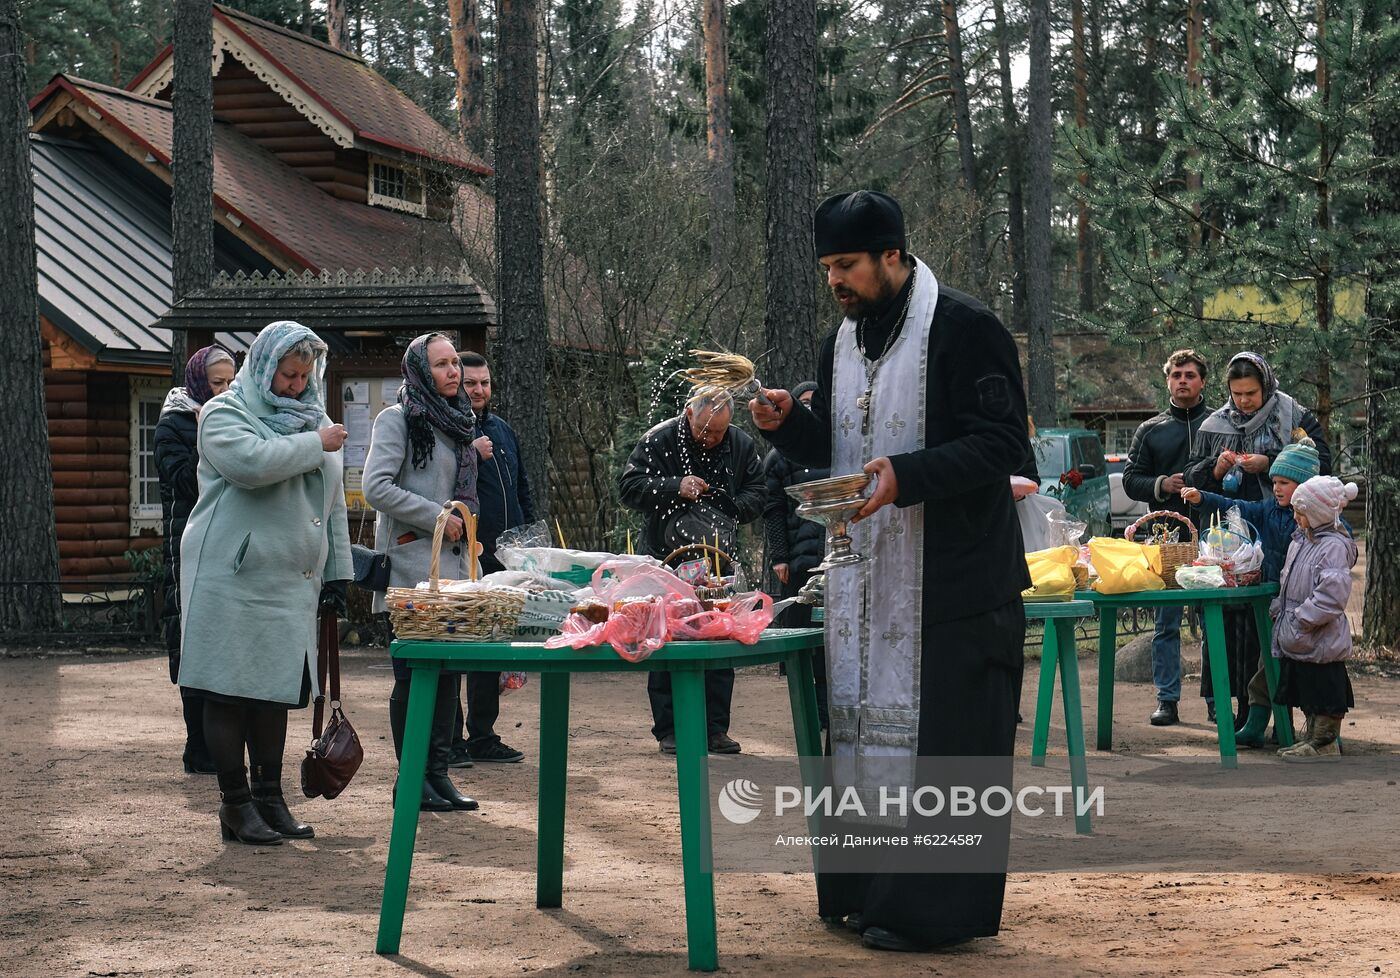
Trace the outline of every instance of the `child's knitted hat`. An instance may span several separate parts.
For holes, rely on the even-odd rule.
[[[1296,489],[1292,498],[1292,507],[1295,513],[1301,513],[1312,527],[1322,527],[1334,523],[1347,502],[1356,498],[1359,488],[1353,483],[1344,484],[1333,476],[1316,476],[1309,479]]]
[[[1270,477],[1277,476],[1292,480],[1300,484],[1318,475],[1320,470],[1320,460],[1319,455],[1311,440],[1305,441],[1285,446],[1276,457],[1270,469]]]

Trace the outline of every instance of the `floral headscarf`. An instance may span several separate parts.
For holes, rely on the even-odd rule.
[[[186,392],[193,401],[201,405],[214,396],[208,380],[207,372],[210,367],[221,362],[234,363],[234,358],[230,352],[217,343],[197,350],[188,360],[184,376]]]
[[[411,448],[411,460],[414,468],[423,468],[433,456],[435,445],[434,428],[452,441],[457,464],[454,498],[465,502],[474,513],[479,509],[476,485],[478,461],[471,443],[477,435],[476,419],[468,398],[461,393],[448,399],[437,391],[428,355],[428,345],[440,334],[424,334],[414,339],[405,352],[400,366],[404,380],[397,397],[407,421]]]
[[[275,409],[273,413],[260,417],[261,422],[279,434],[291,434],[317,430],[325,413],[324,377],[326,366],[326,345],[311,329],[292,321],[277,321],[266,326],[255,339],[244,363],[229,389],[251,406],[264,405]],[[281,360],[294,345],[309,338],[316,349],[314,364],[307,386],[297,398],[282,397],[272,393],[271,385]]]

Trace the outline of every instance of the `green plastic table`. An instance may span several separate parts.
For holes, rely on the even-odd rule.
[[[1260,642],[1260,649],[1272,702],[1277,686],[1280,668],[1271,653],[1272,626],[1268,604],[1278,592],[1278,584],[1270,583],[1245,587],[1213,589],[1168,589],[1160,591],[1107,595],[1092,591],[1077,592],[1075,598],[1091,601],[1098,615],[1100,633],[1099,644],[1097,750],[1112,750],[1112,722],[1117,611],[1121,608],[1195,605],[1201,607],[1213,688],[1226,705],[1216,710],[1221,764],[1228,769],[1238,767],[1233,710],[1228,704],[1230,686],[1228,674],[1222,606],[1245,603],[1252,607]],[[1274,703],[1273,713],[1280,746],[1291,746],[1294,740],[1289,708]]]
[[[1067,749],[1071,772],[1071,783],[1077,799],[1087,794],[1087,778],[1080,684],[1074,628],[1074,620],[1094,616],[1093,603],[1084,599],[1060,602],[1025,602],[1025,619],[1044,621],[1041,662],[1031,756],[1032,766],[1043,766],[1045,761],[1056,672],[1060,677],[1060,689],[1065,718]],[[1087,811],[1081,813],[1076,804],[1075,811],[1076,832],[1083,835],[1091,833],[1091,819]]]
[[[640,663],[627,662],[609,648],[546,650],[541,642],[480,643],[404,640],[391,643],[391,656],[406,661],[412,673],[399,784],[416,785],[423,781],[437,679],[440,671],[523,671],[540,673],[540,729],[536,907],[553,908],[562,906],[570,673],[670,671],[674,698],[677,772],[689,968],[713,972],[718,966],[713,882],[704,679],[705,670],[785,662],[797,753],[809,757],[822,755],[811,651],[823,646],[823,629],[768,629],[752,647],[730,641],[672,642]],[[421,799],[417,789],[397,792],[376,947],[378,954],[397,954],[399,949]]]

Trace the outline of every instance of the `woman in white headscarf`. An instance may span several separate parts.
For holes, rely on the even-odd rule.
[[[281,320],[261,330],[229,391],[212,399],[202,409],[199,424],[199,496],[182,538],[181,602],[184,615],[179,683],[205,698],[205,737],[218,777],[222,801],[219,814],[223,838],[253,844],[278,844],[283,837],[307,838],[314,832],[290,816],[280,784],[289,708],[305,708],[316,688],[317,606],[323,603],[343,610],[347,583],[353,577],[343,486],[343,426],[331,423],[324,410],[325,343],[303,325]],[[251,790],[243,762],[245,742],[252,767]]]

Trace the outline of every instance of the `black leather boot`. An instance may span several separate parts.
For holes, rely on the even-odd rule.
[[[468,811],[477,810],[479,806],[478,802],[460,792],[446,774],[429,774],[426,779],[427,786],[454,809]]]
[[[313,838],[315,833],[312,827],[297,820],[288,809],[283,795],[280,768],[274,770],[268,766],[254,767],[251,792],[255,807],[269,827],[284,837],[293,838]]]
[[[463,811],[476,810],[479,806],[476,801],[460,793],[448,776],[453,738],[455,715],[457,708],[457,684],[454,677],[441,677],[437,691],[434,714],[430,731],[426,780],[428,787],[454,809]]]
[[[222,772],[218,774],[221,796],[219,815],[222,838],[226,841],[237,841],[252,845],[280,845],[283,837],[268,825],[254,804],[247,780],[245,768],[234,772]]]
[[[401,759],[403,741],[406,724],[407,700],[391,696],[388,703],[391,732],[396,759]],[[454,810],[453,804],[437,793],[425,778],[421,788],[420,810],[442,812]],[[396,803],[397,781],[391,797]],[[430,767],[432,749],[430,744]]]

